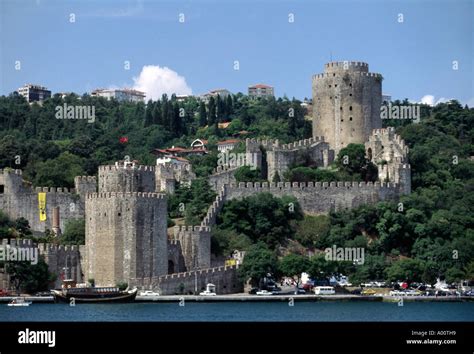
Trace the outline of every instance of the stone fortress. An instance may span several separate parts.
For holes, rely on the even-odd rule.
[[[86,218],[86,246],[71,247],[44,245],[41,249],[51,269],[56,271],[73,266],[81,270],[69,273],[77,282],[94,278],[96,285],[109,286],[122,282],[144,289],[154,289],[163,294],[194,293],[203,289],[208,282],[214,283],[219,294],[241,292],[243,284],[237,278],[236,267],[211,263],[211,229],[215,225],[217,216],[226,201],[267,192],[279,197],[286,195],[294,196],[300,203],[304,212],[313,215],[377,202],[383,200],[395,200],[411,191],[411,175],[408,160],[408,148],[392,128],[382,129],[380,114],[382,75],[369,73],[368,64],[359,62],[333,62],[325,65],[325,73],[313,76],[313,137],[288,144],[282,144],[277,140],[246,139],[246,152],[264,173],[268,181],[263,183],[236,183],[234,174],[239,166],[220,166],[208,177],[210,185],[218,194],[199,226],[175,226],[171,235],[167,229],[167,193],[173,193],[176,181],[189,184],[195,176],[190,167],[177,166],[167,163],[144,167],[134,162],[124,161],[111,165],[99,167],[98,177],[77,176],[73,191],[62,188],[34,188],[23,180],[19,170],[3,170],[0,174],[0,208],[12,218],[24,217],[29,220],[33,231],[40,232],[50,229],[59,234],[68,219]],[[350,143],[365,144],[368,158],[378,166],[379,182],[348,182],[344,181],[299,183],[271,182],[282,177],[290,167],[305,164],[324,169],[330,165],[339,151]],[[39,221],[38,208],[43,210],[47,220]],[[45,205],[38,205],[39,194],[43,194]],[[73,255],[77,261],[72,264]]]

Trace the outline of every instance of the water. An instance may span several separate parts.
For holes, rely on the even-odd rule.
[[[121,304],[78,304],[74,307],[64,304],[45,304],[35,303],[28,307],[9,307],[5,304],[0,304],[0,321],[38,321],[42,322],[55,321],[184,321],[316,321],[354,321],[358,322],[373,321],[474,321],[474,303],[446,302],[405,302],[402,307],[395,303],[373,302],[295,302],[293,308],[285,302],[209,302],[202,303],[188,302],[182,307],[175,303],[143,303]]]

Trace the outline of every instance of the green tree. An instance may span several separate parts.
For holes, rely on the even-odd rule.
[[[386,270],[386,274],[387,280],[392,282],[399,281],[405,281],[409,283],[413,282],[417,282],[421,281],[422,274],[424,268],[422,262],[416,259],[402,259],[392,263]]]
[[[71,219],[66,222],[65,229],[60,239],[60,243],[67,245],[85,245],[85,219]]]
[[[280,259],[278,268],[281,274],[287,276],[294,278],[295,276],[297,279],[297,288],[299,285],[300,280],[302,272],[308,272],[310,266],[310,262],[307,257],[295,254],[290,254]]]
[[[257,168],[253,168],[250,166],[242,166],[235,171],[234,176],[237,182],[263,182],[267,181],[265,180],[261,177],[261,170]]]
[[[34,293],[34,292],[47,290],[50,282],[54,280],[54,278],[48,270],[48,266],[45,262],[42,256],[39,257],[38,263],[33,265],[29,262],[6,262],[6,270],[10,277],[11,284],[13,285],[17,292],[23,290],[30,294]]]
[[[259,284],[262,278],[269,274],[273,274],[277,273],[278,267],[278,260],[275,252],[270,250],[262,243],[257,243],[250,248],[245,255],[243,263],[238,270],[240,278],[244,281],[250,280],[250,283],[255,286]]]
[[[216,124],[217,122],[217,114],[216,109],[217,111],[215,99],[212,95],[209,100],[208,107],[208,126],[210,127]]]
[[[207,115],[205,103],[202,100],[199,105],[199,126],[202,127],[206,126],[207,124]]]

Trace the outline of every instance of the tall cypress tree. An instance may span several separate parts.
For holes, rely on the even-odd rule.
[[[199,125],[200,127],[204,127],[207,123],[207,115],[205,103],[202,101],[200,102],[199,111]]]
[[[150,99],[147,104],[145,114],[145,120],[144,124],[146,128],[152,124],[153,124],[153,115],[154,105],[152,100]]]
[[[229,94],[226,99],[226,107],[227,115],[229,116],[233,114],[233,104],[232,95]]]
[[[208,122],[209,128],[212,124],[213,126],[216,122],[216,105],[214,97],[211,96],[209,100],[208,111],[209,109]]]

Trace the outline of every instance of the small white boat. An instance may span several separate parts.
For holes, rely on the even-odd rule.
[[[29,301],[25,301],[25,299],[20,297],[18,298],[14,298],[9,304],[8,302],[8,306],[28,306],[33,302]]]

